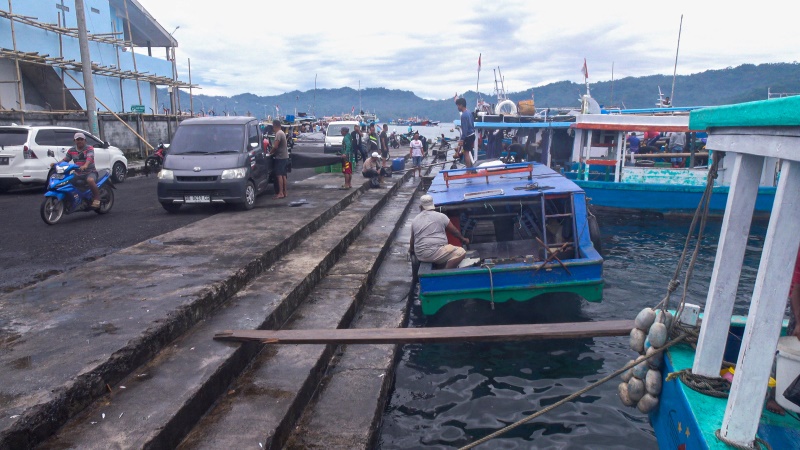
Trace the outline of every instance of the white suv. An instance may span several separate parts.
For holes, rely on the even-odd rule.
[[[344,126],[348,128],[349,132],[353,131],[355,125],[359,125],[359,121],[337,121],[328,123],[324,145],[324,153],[340,153],[342,150],[342,143],[343,137],[341,134],[341,130]],[[359,154],[357,150],[355,154]]]
[[[49,177],[52,163],[63,159],[68,149],[74,145],[73,137],[76,132],[83,132],[86,136],[87,144],[95,148],[95,164],[98,171],[111,170],[113,181],[120,183],[125,180],[127,173],[127,159],[119,148],[110,145],[84,130],[69,127],[12,125],[10,126],[0,126],[0,193],[16,185],[38,184],[45,183]],[[51,150],[53,156],[47,155]]]

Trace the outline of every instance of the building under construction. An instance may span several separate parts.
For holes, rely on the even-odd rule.
[[[146,135],[144,115],[174,116],[191,110],[190,105],[180,106],[177,89],[192,89],[190,83],[179,80],[175,59],[175,49],[179,43],[135,0],[83,0],[76,6],[76,0],[8,0],[7,8],[0,10],[0,114],[7,116],[5,121],[36,122],[35,116],[73,114],[79,111],[86,112],[87,100],[82,61],[91,61],[91,80],[98,111],[113,116],[121,121],[134,123],[141,133]],[[80,9],[84,11],[88,58],[81,51],[78,13]],[[157,88],[166,88],[171,93],[169,102],[158,103]],[[135,132],[138,139],[144,139]]]

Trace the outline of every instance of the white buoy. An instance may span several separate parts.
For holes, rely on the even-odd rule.
[[[654,353],[659,350],[652,346],[647,349],[645,356],[649,357],[647,361],[648,367],[651,369],[660,369],[662,364],[663,356],[664,355],[660,355],[651,357],[650,356]]]
[[[628,394],[630,399],[634,402],[638,402],[646,393],[644,381],[638,378],[633,377],[628,383]]]
[[[623,382],[618,385],[618,394],[623,405],[631,407],[635,405],[634,401],[630,399],[628,392],[628,383]]]
[[[626,382],[630,380],[630,379],[633,375],[633,367],[622,373],[621,378],[624,382]],[[625,365],[627,366],[633,363],[634,361],[635,360],[631,360]]]
[[[646,392],[642,397],[637,403],[637,409],[641,412],[647,414],[658,406],[659,400],[658,398],[653,396]]]
[[[635,317],[635,327],[646,332],[651,326],[654,322],[656,317],[656,312],[651,308],[645,308]]]
[[[659,348],[663,347],[666,344],[668,331],[666,325],[659,322],[657,322],[652,325],[650,329],[647,337],[652,347]]]
[[[632,373],[635,378],[642,380],[644,379],[649,368],[646,361],[644,356],[640,356],[636,361],[639,363],[633,367]]]
[[[637,328],[633,328],[630,334],[630,348],[640,354],[644,353],[645,340],[647,336],[646,332]]]
[[[645,384],[646,392],[656,397],[660,395],[662,388],[662,376],[660,371],[656,370],[649,370],[646,375],[645,380]]]

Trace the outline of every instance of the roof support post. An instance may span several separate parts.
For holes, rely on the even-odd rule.
[[[795,228],[800,220],[800,198],[797,194],[800,190],[800,162],[784,160],[772,210],[741,347],[737,363],[737,367],[721,428],[721,436],[743,445],[751,445],[756,435],[761,414],[753,414],[762,408],[789,292],[793,266],[800,243],[800,235]]]
[[[710,377],[718,377],[723,357],[746,246],[757,195],[761,170],[764,158],[753,155],[729,152],[725,158],[734,158],[732,183],[729,190],[716,256],[704,312],[704,317],[692,370],[694,374]]]

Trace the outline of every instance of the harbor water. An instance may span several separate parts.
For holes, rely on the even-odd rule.
[[[447,449],[459,448],[555,403],[620,368],[637,355],[628,348],[628,337],[500,343],[415,344],[403,346],[397,368],[395,383],[383,417],[378,448],[385,450],[418,448]],[[653,216],[607,215],[598,216],[602,232],[605,287],[602,303],[588,303],[577,298],[554,295],[528,302],[496,305],[494,311],[487,301],[465,301],[449,305],[432,318],[424,318],[414,297],[409,327],[472,325],[633,319],[642,308],[656,305],[664,296],[681,254],[691,219],[665,219]],[[655,435],[646,415],[622,405],[617,396],[619,379],[615,379],[477,448],[494,449],[564,448],[641,449],[657,448]],[[706,296],[722,221],[709,222],[687,293],[687,302],[703,305]],[[751,230],[734,313],[745,314],[750,301],[767,222],[754,222]],[[680,301],[683,291],[683,284],[672,295],[672,306]]]

